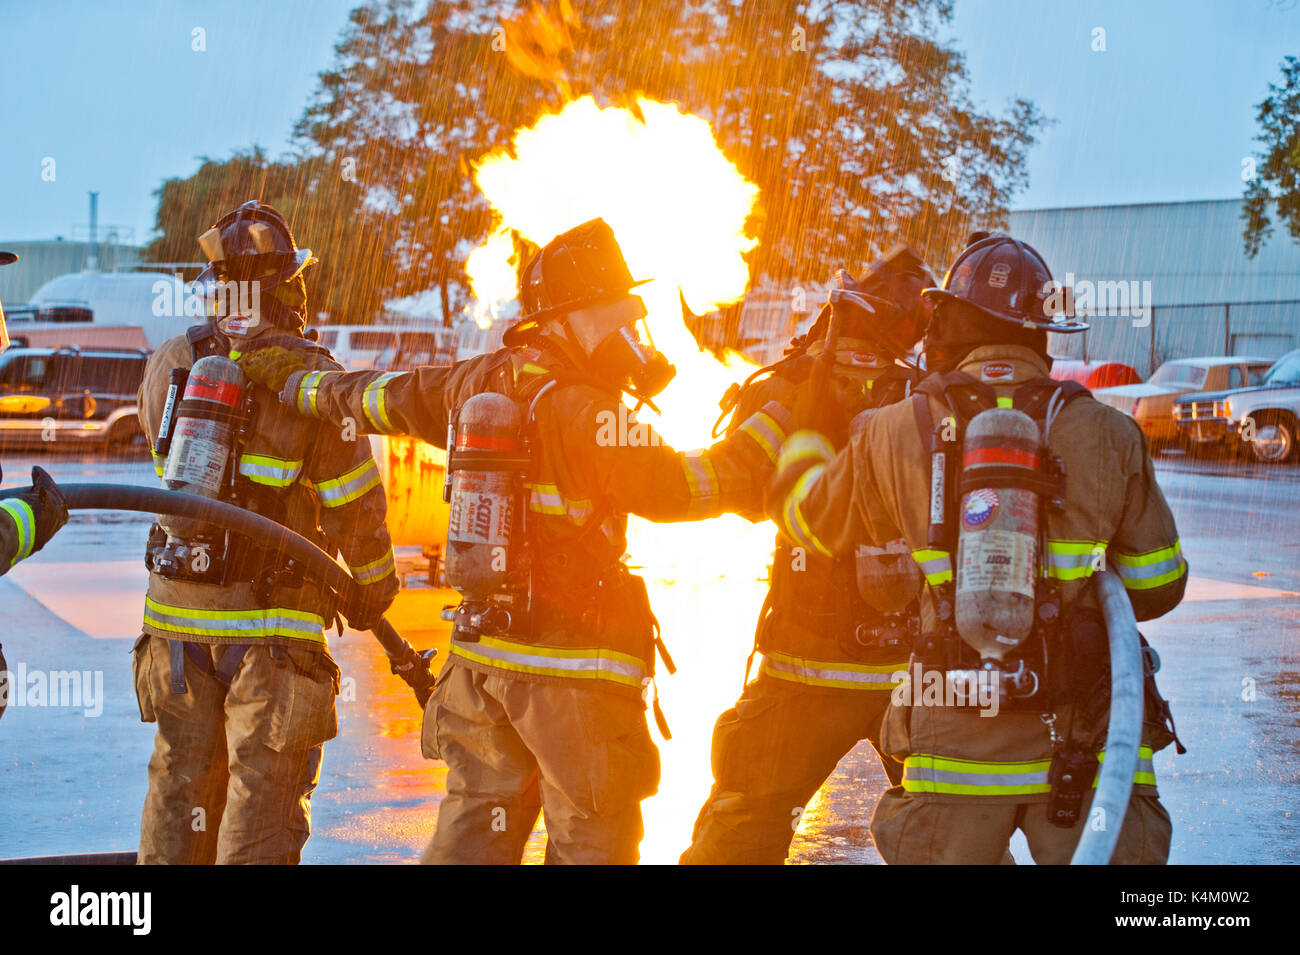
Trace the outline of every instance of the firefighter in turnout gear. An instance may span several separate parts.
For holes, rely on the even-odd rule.
[[[657,790],[660,763],[645,720],[657,651],[664,652],[643,582],[623,564],[628,514],[662,522],[704,519],[747,504],[761,494],[784,437],[784,411],[760,412],[734,435],[706,450],[675,452],[622,404],[624,391],[650,401],[666,384],[674,370],[648,339],[643,320],[647,313],[611,228],[596,218],[554,238],[524,267],[520,293],[523,318],[505,333],[505,348],[446,367],[424,367],[408,373],[305,371],[287,354],[243,363],[247,374],[270,385],[284,383],[281,400],[309,415],[335,421],[352,418],[371,432],[413,434],[442,447],[451,441],[452,507],[447,573],[465,599],[444,615],[455,622],[451,651],[425,712],[422,752],[448,764],[447,788],[426,863],[518,863],[540,808],[548,830],[548,863],[634,863],[643,831],[640,802]],[[517,509],[502,504],[495,484],[506,469],[517,473]],[[475,569],[467,555],[479,546],[488,559]]]
[[[882,727],[882,748],[904,762],[903,781],[883,796],[871,820],[875,844],[887,863],[999,863],[1014,831],[1020,828],[1037,863],[1067,863],[1085,825],[1108,722],[1109,661],[1107,635],[1089,576],[1106,567],[1122,578],[1138,620],[1156,618],[1179,604],[1188,578],[1174,521],[1156,480],[1146,440],[1133,420],[1092,399],[1084,388],[1048,380],[1047,333],[1087,327],[1059,316],[1060,289],[1034,249],[1005,235],[977,233],[946,275],[943,288],[925,291],[935,308],[925,341],[929,374],[913,397],[876,413],[837,456],[825,435],[801,428],[784,446],[769,508],[791,539],[826,555],[849,555],[856,544],[904,537],[926,577],[921,629],[903,685],[896,690]],[[1176,739],[1167,706],[1155,689],[1149,662],[1143,737],[1132,797],[1112,862],[1164,863],[1172,827],[1157,793],[1151,754]],[[984,422],[1008,420],[1007,408],[1034,438],[991,436]],[[983,607],[983,628],[973,625],[970,613]]]
[[[142,635],[134,650],[135,683],[143,721],[158,723],[138,855],[140,863],[297,863],[309,834],[311,796],[319,779],[323,743],[335,736],[339,671],[326,644],[326,630],[337,620],[337,597],[284,557],[240,536],[164,516],[151,534],[146,561],[150,569]],[[399,589],[386,525],[386,498],[367,440],[350,440],[331,424],[309,425],[280,404],[275,393],[248,385],[230,358],[272,347],[289,351],[321,373],[339,369],[327,351],[303,338],[306,310],[305,269],[316,261],[308,250],[297,248],[285,220],[271,207],[253,200],[225,216],[198,240],[211,263],[199,279],[211,298],[212,320],[162,344],[148,363],[138,396],[141,424],[155,452],[155,468],[167,486],[221,498],[276,521],[344,559],[365,596],[348,623],[366,630],[379,619]]]
[[[917,624],[921,577],[909,552],[900,544],[889,549],[860,546],[836,560],[778,533],[771,583],[756,635],[756,652],[763,654],[757,678],[748,684],[734,707],[719,718],[714,731],[712,761],[716,781],[696,824],[692,843],[680,859],[685,864],[779,864],[784,860],[802,811],[844,755],[865,737],[879,750],[879,729],[899,672],[904,671]],[[770,400],[801,409],[808,403],[819,373],[829,368],[831,377],[819,416],[833,445],[840,448],[873,411],[906,398],[918,377],[914,366],[901,362],[924,333],[926,317],[921,291],[935,281],[916,252],[903,246],[874,265],[859,282],[843,281],[805,338],[764,377],[757,377],[738,395],[733,429]],[[880,754],[891,784],[899,781],[903,765]],[[879,577],[884,579],[884,600],[874,599]]]

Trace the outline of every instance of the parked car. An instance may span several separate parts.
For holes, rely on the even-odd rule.
[[[1050,377],[1059,381],[1075,381],[1094,391],[1106,388],[1142,383],[1141,376],[1133,367],[1117,362],[1089,362],[1080,360],[1056,358],[1051,365]]]
[[[1234,356],[1179,359],[1163,363],[1146,383],[1099,389],[1093,393],[1096,398],[1133,417],[1140,425],[1154,448],[1163,448],[1174,444],[1180,437],[1172,418],[1174,403],[1179,396],[1194,392],[1208,392],[1241,386],[1262,375],[1270,365],[1269,359]]]
[[[1300,348],[1286,354],[1270,367],[1265,374],[1238,387],[1186,397],[1176,402],[1171,417],[1177,429],[1190,447],[1204,451],[1234,451],[1247,448],[1256,460],[1267,463],[1281,463],[1295,459],[1300,444]]]
[[[56,348],[26,347],[11,348],[0,355],[0,446],[46,446],[91,445],[122,451],[144,443],[137,415],[137,394],[149,352],[144,349],[81,348],[73,345]]]

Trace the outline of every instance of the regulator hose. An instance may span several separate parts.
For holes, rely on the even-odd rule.
[[[1135,771],[1138,767],[1144,708],[1144,677],[1141,641],[1134,612],[1122,580],[1112,571],[1099,571],[1094,576],[1109,639],[1111,674],[1110,705],[1104,759],[1100,769],[1089,820],[1072,856],[1071,865],[1105,865],[1109,863],[1118,839],[1129,804]]]
[[[331,556],[303,536],[265,517],[224,502],[184,492],[136,486],[96,483],[59,484],[59,489],[69,510],[117,510],[185,517],[216,525],[254,539],[267,548],[281,551],[342,597],[345,611],[359,599],[356,582]],[[389,658],[392,671],[411,686],[421,707],[427,702],[434,680],[429,667],[436,650],[418,651],[399,635],[385,618],[371,630]],[[0,491],[0,499],[31,491],[32,487],[19,487]]]

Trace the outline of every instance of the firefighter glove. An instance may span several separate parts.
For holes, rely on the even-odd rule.
[[[18,496],[32,508],[35,521],[33,552],[40,550],[68,520],[68,513],[64,497],[51,477],[42,467],[32,467],[32,490]]]
[[[247,377],[277,393],[281,391],[288,380],[294,373],[309,370],[309,365],[302,354],[279,346],[272,346],[244,353],[236,361]]]

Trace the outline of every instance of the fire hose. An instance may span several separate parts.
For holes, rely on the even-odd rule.
[[[58,485],[69,510],[121,510],[184,517],[216,525],[254,539],[266,547],[283,553],[343,598],[344,612],[359,599],[358,584],[331,556],[304,537],[269,519],[231,504],[188,493],[127,485],[77,483]],[[371,630],[388,657],[392,671],[411,687],[421,708],[427,701],[435,682],[429,666],[437,650],[418,651],[397,633],[386,619],[382,618]],[[29,486],[0,491],[0,499],[31,491]]]
[[[1111,571],[1100,571],[1094,575],[1109,638],[1111,674],[1110,708],[1104,758],[1100,770],[1089,819],[1071,860],[1071,865],[1104,865],[1109,863],[1121,830],[1130,799],[1134,774],[1138,765],[1144,703],[1144,678],[1141,642],[1130,600],[1120,578]]]

